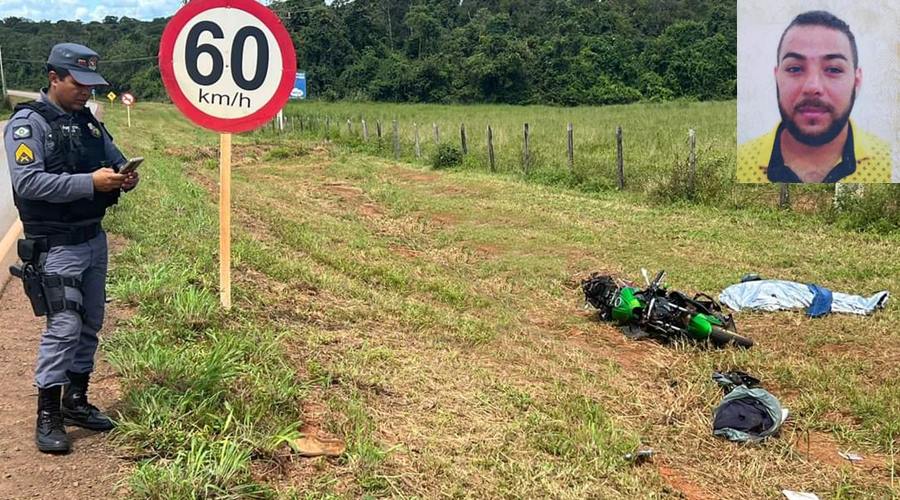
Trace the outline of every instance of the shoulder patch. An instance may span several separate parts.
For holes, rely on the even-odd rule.
[[[22,125],[14,128],[13,133],[13,137],[18,140],[25,139],[32,137],[32,127],[29,125]]]
[[[34,154],[30,148],[25,144],[23,143],[18,146],[15,153],[16,163],[20,165],[27,165],[33,163],[35,160]]]

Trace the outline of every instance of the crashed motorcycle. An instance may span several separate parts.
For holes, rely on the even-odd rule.
[[[732,345],[749,349],[753,344],[753,340],[737,334],[732,315],[725,316],[719,304],[709,296],[698,294],[692,298],[678,291],[668,291],[664,285],[666,272],[661,270],[651,282],[647,270],[641,269],[648,288],[641,289],[607,275],[595,273],[581,282],[587,303],[597,309],[601,319],[618,323],[627,335],[635,338],[652,337],[667,344],[681,338],[718,347]]]

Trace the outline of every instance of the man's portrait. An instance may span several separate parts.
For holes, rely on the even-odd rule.
[[[745,183],[892,183],[892,142],[897,138],[896,118],[898,104],[897,81],[897,8],[885,2],[865,2],[860,6],[846,2],[827,2],[821,8],[802,2],[740,1],[738,7],[738,122],[737,181]]]

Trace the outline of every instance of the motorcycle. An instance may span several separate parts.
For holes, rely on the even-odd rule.
[[[737,334],[732,315],[725,316],[718,303],[702,293],[690,298],[679,291],[668,291],[664,285],[666,272],[661,270],[651,282],[646,269],[641,269],[648,288],[641,289],[607,275],[593,274],[582,282],[582,288],[587,302],[599,311],[600,319],[617,322],[632,337],[650,336],[667,343],[679,338],[684,338],[718,347],[733,345],[744,348],[753,347],[753,340]]]

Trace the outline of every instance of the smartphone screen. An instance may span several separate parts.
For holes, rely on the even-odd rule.
[[[134,171],[143,161],[143,157],[136,157],[128,160],[126,163],[119,171],[120,174],[124,174],[126,175]]]

